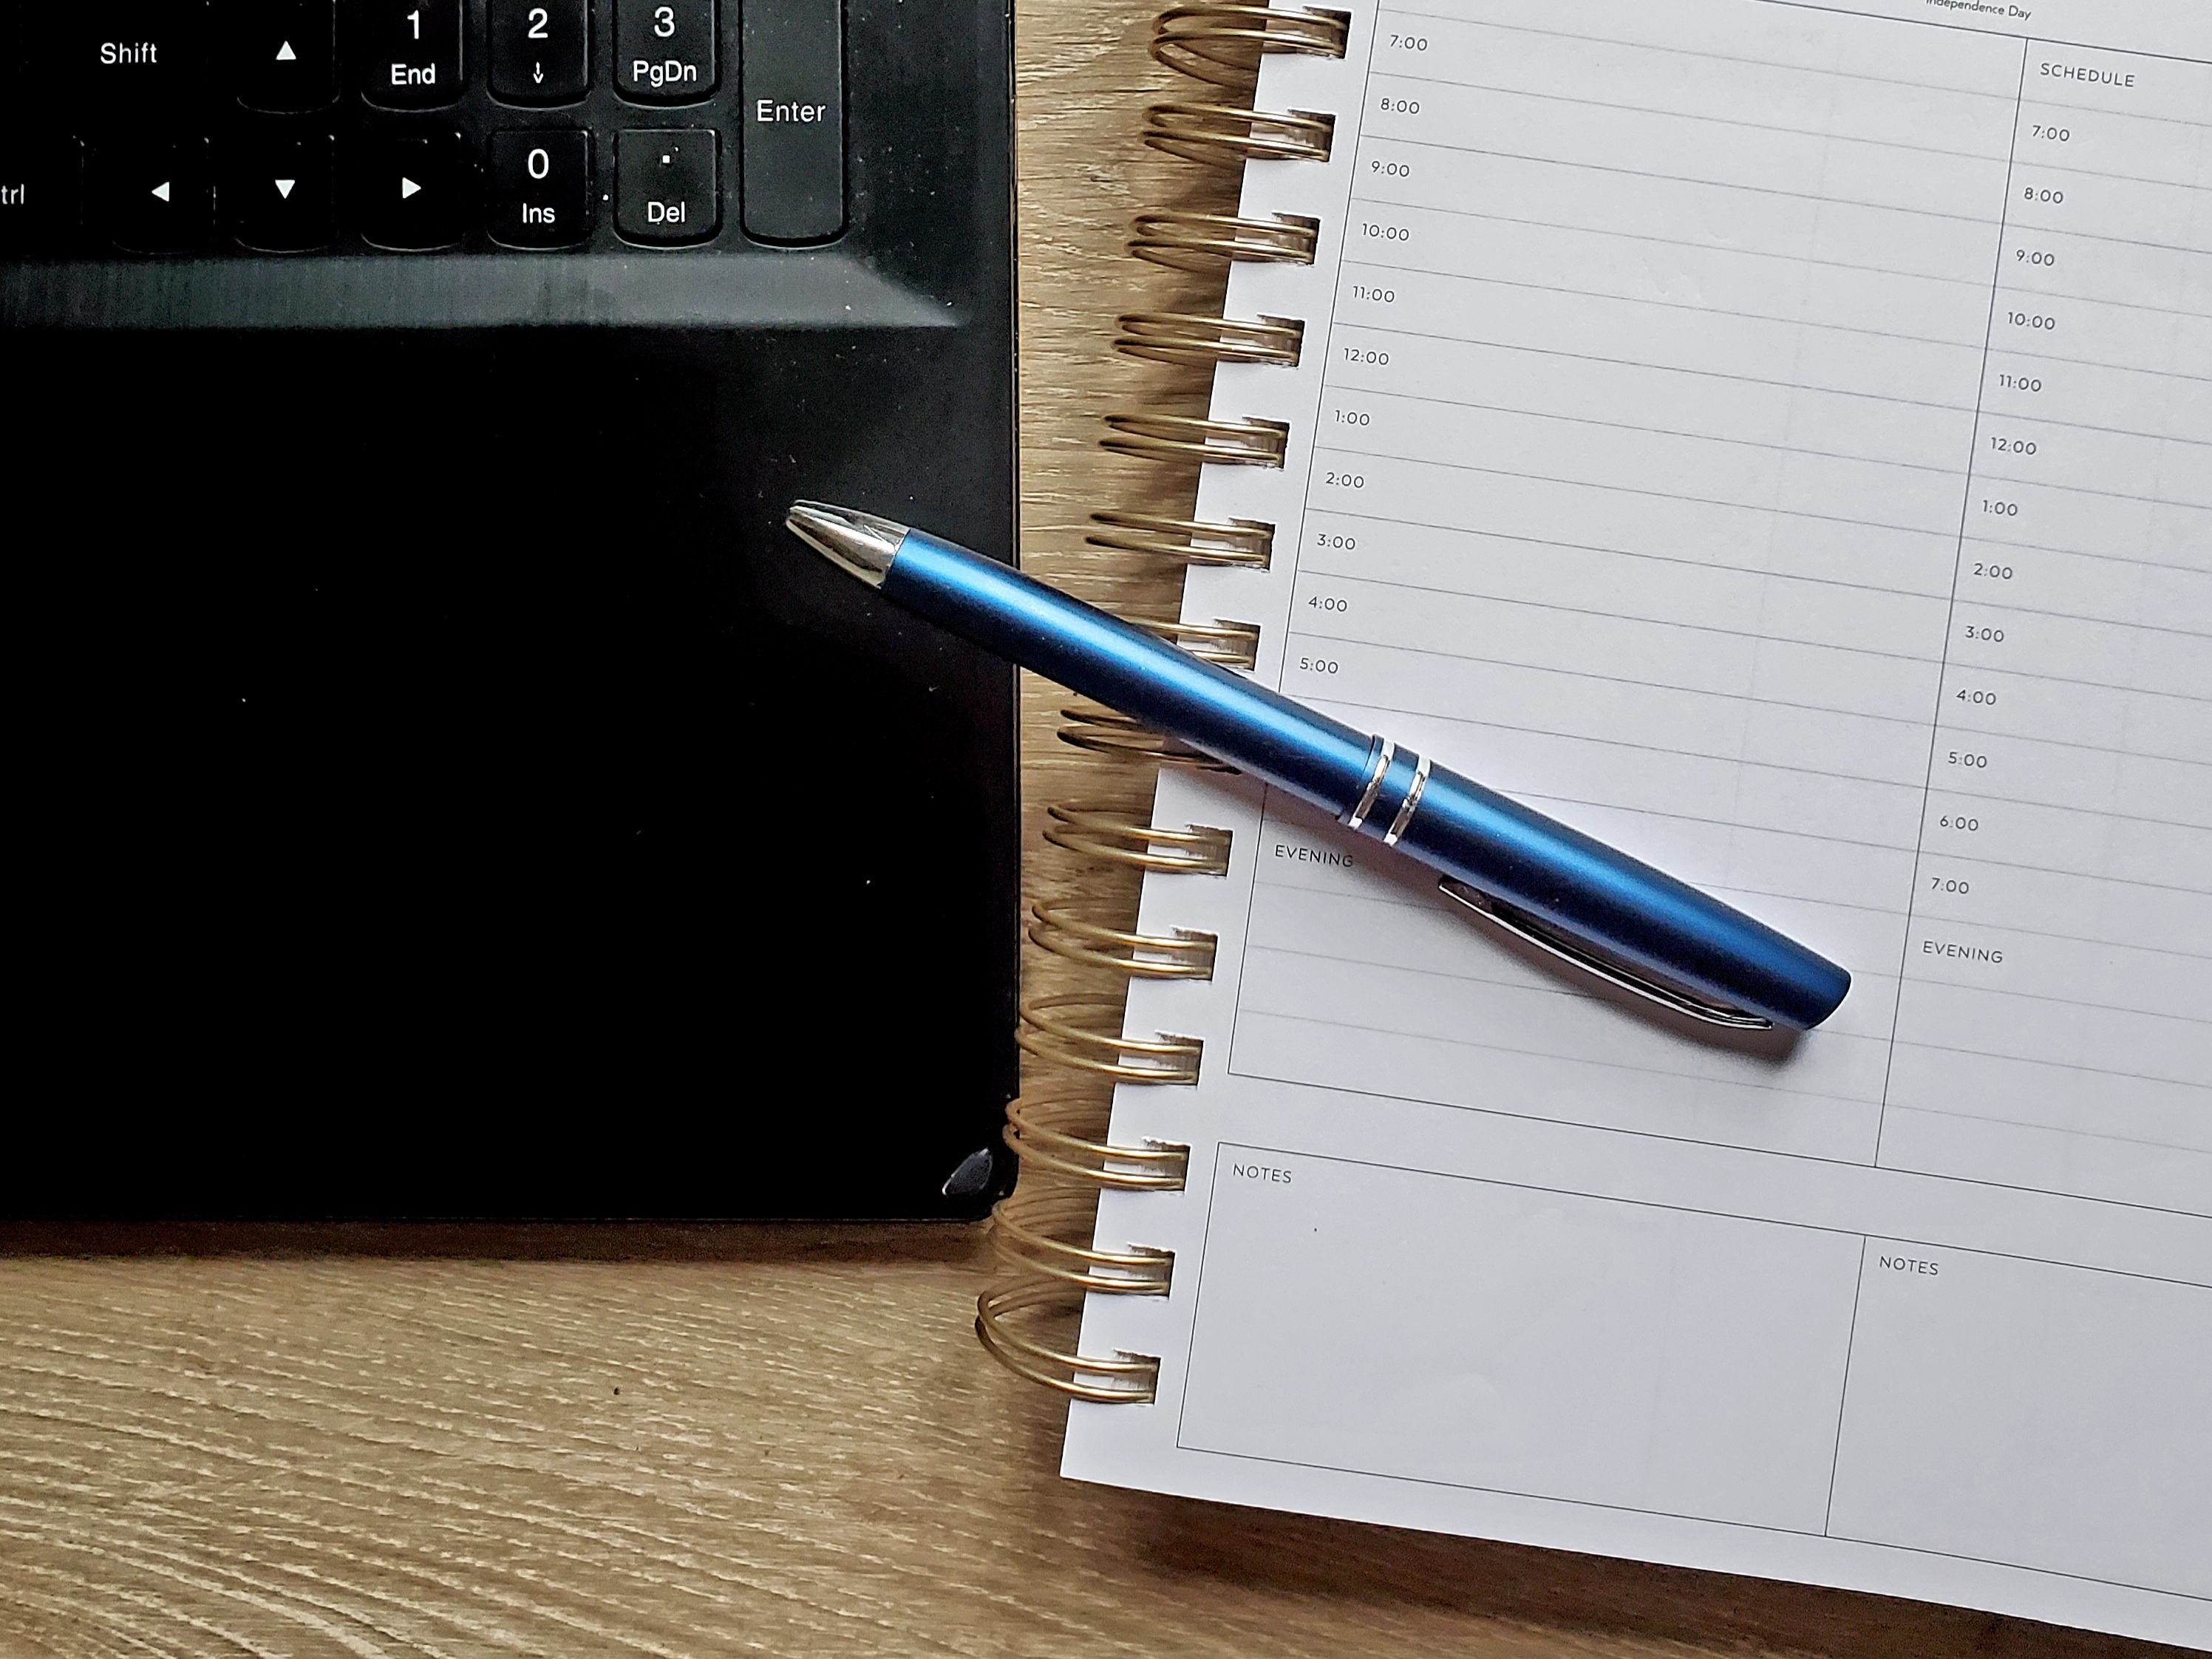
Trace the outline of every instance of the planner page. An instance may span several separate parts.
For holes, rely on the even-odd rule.
[[[1589,986],[1485,931],[1419,866],[1248,780],[1182,770],[1163,776],[1154,821],[1231,830],[1230,874],[1151,878],[1139,929],[1218,936],[1211,981],[1134,985],[1126,1030],[1200,1041],[1199,1085],[1121,1089],[1112,1139],[1188,1146],[1187,1191],[1105,1195],[1097,1241],[1174,1251],[1171,1294],[1091,1297],[1083,1351],[1159,1356],[1156,1401],[1072,1408],[1065,1473],[1170,1492],[1876,1591],[2212,1648],[2212,8],[2193,0],[1424,0],[1356,3],[1345,58],[1269,57],[1256,106],[1334,118],[1329,160],[1249,165],[1242,213],[1317,222],[1316,262],[1237,267],[1227,314],[1304,323],[1299,364],[1222,368],[1212,412],[1288,428],[1285,466],[1208,468],[1197,516],[1274,526],[1270,568],[1194,571],[1185,616],[1260,625],[1259,678],[1696,884],[1850,969],[1851,994],[1814,1033],[1717,1041]]]

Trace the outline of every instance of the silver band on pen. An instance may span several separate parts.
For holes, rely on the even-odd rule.
[[[1360,830],[1375,804],[1396,753],[1394,740],[1378,736],[1374,740],[1363,793],[1343,821],[1352,830]]]
[[[1412,822],[1423,795],[1431,769],[1431,762],[1425,757],[1419,757],[1408,791],[1383,839],[1385,846],[1395,846]]]

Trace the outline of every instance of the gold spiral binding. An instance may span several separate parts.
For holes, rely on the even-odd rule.
[[[1151,106],[1142,140],[1155,149],[1208,165],[1234,168],[1249,160],[1318,161],[1329,159],[1334,130],[1333,116],[1309,112],[1270,112],[1216,104],[1171,102]]]
[[[1099,511],[1090,515],[1093,523],[1108,528],[1110,533],[1092,532],[1085,537],[1087,544],[1177,560],[1186,563],[1267,568],[1271,565],[1274,526],[1258,520],[1203,521],[1115,511]]]
[[[1261,631],[1256,624],[1217,619],[1212,623],[1203,623],[1130,617],[1131,623],[1206,661],[1249,672],[1255,666]]]
[[[1096,1237],[1096,1198],[1101,1188],[1152,1194],[1186,1189],[1191,1147],[1153,1139],[1124,1146],[1103,1139],[1097,1101],[1023,1099],[1008,1107],[1003,1139],[1023,1164],[1018,1188],[994,1209],[993,1248],[1003,1275],[978,1297],[974,1330],[985,1350],[1018,1375],[1078,1400],[1115,1405],[1155,1399],[1161,1359],[1129,1352],[1092,1355],[1054,1334],[1092,1295],[1170,1295],[1176,1266],[1171,1251]],[[1150,50],[1162,64],[1232,90],[1251,85],[1267,52],[1345,56],[1349,15],[1325,9],[1231,0],[1189,0],[1159,16]],[[1194,1085],[1202,1072],[1202,1041],[1171,1033],[1127,1036],[1118,987],[1115,995],[1079,992],[1033,997],[1020,1006],[1017,1041],[1030,1057],[1121,1085]],[[1211,103],[1167,102],[1150,109],[1143,141],[1152,148],[1209,165],[1236,167],[1249,160],[1328,160],[1334,118],[1307,112],[1270,112]],[[1192,929],[1146,934],[1078,905],[1036,902],[1027,913],[1029,941],[1067,962],[1129,980],[1199,981],[1212,977],[1218,939]],[[1097,863],[1155,874],[1227,874],[1234,839],[1227,829],[1158,824],[1109,802],[1072,801],[1048,806],[1048,842]],[[1237,263],[1315,263],[1320,221],[1287,214],[1257,216],[1163,210],[1136,216],[1128,252],[1158,265],[1212,275]],[[1305,331],[1297,319],[1147,312],[1123,315],[1115,347],[1127,356],[1177,365],[1297,364]],[[1283,467],[1291,431],[1285,422],[1143,413],[1109,416],[1102,447],[1125,456],[1184,463]],[[1093,514],[1090,544],[1180,562],[1267,569],[1273,556],[1273,525],[1104,510]],[[1062,709],[1061,740],[1103,757],[1231,772],[1233,769],[1119,712],[1080,701]],[[1250,623],[1131,620],[1211,659],[1248,670],[1255,663],[1261,629]]]
[[[1224,362],[1262,363],[1293,367],[1299,362],[1304,330],[1304,322],[1272,316],[1249,320],[1175,313],[1139,313],[1122,315],[1118,321],[1122,332],[1113,340],[1115,349],[1132,356],[1177,364],[1207,366]]]
[[[1143,1246],[1109,1251],[1080,1241],[1091,1234],[1095,1195],[1078,1188],[1055,1188],[1011,1199],[994,1213],[991,1243],[1002,1263],[1018,1271],[1034,1272],[1079,1288],[1109,1294],[1167,1295],[1170,1290],[1174,1253]]]
[[[1135,458],[1171,461],[1283,467],[1290,431],[1286,423],[1264,420],[1218,421],[1193,416],[1142,413],[1109,415],[1103,419],[1114,435],[1100,440],[1103,448]]]
[[[1047,842],[1096,860],[1152,872],[1226,876],[1233,841],[1232,831],[1224,829],[1193,825],[1176,830],[1156,824],[1105,803],[1085,801],[1052,804],[1046,809],[1051,821],[1042,833]]]
[[[1277,213],[1267,220],[1217,214],[1163,210],[1136,215],[1127,251],[1152,263],[1184,270],[1209,272],[1234,262],[1314,264],[1321,225],[1318,219]]]
[[[1175,6],[1158,15],[1149,50],[1155,61],[1187,76],[1226,87],[1246,87],[1255,81],[1262,53],[1291,53],[1340,58],[1346,56],[1350,20],[1346,13],[1294,7],[1277,9],[1265,5],[1214,2]]]
[[[1178,928],[1170,935],[1148,935],[1115,929],[1081,916],[1068,906],[1039,902],[1032,904],[1027,937],[1037,945],[1078,963],[1109,969],[1132,978],[1208,980],[1212,975],[1218,944],[1216,934]]]
[[[1203,1045],[1199,1038],[1162,1033],[1148,1040],[1118,1035],[1122,1010],[1117,999],[1075,992],[1032,999],[1020,1005],[1017,1042],[1037,1057],[1123,1082],[1189,1085],[1198,1082]]]
[[[1204,770],[1232,772],[1236,769],[1183,742],[1153,732],[1127,714],[1091,702],[1065,706],[1060,712],[1066,723],[1057,734],[1061,741],[1077,748],[1113,758],[1145,760]]]
[[[1187,1185],[1189,1147],[1179,1143],[1149,1141],[1135,1147],[1100,1141],[1065,1125],[1062,1120],[1079,1112],[1089,1117],[1092,1109],[1019,1100],[1009,1107],[1003,1138],[1025,1165],[1097,1188],[1143,1192],[1182,1191]]]
[[[1024,1335],[1021,1327],[1027,1316],[1061,1315],[1080,1308],[1086,1291],[1052,1278],[1024,1278],[989,1290],[979,1297],[975,1332],[985,1348],[1017,1375],[1074,1398],[1098,1403],[1149,1403],[1155,1400],[1160,1362],[1157,1357],[1127,1353],[1099,1358],[1072,1352]]]

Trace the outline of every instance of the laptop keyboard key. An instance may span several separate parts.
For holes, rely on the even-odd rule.
[[[359,0],[360,37],[349,50],[360,66],[361,90],[367,101],[385,107],[404,109],[436,107],[458,101],[464,88],[463,9],[461,0]]]
[[[335,28],[336,0],[231,0],[230,65],[239,100],[251,109],[276,112],[304,112],[327,107],[337,96]]]
[[[82,166],[81,148],[76,139],[61,134],[0,134],[0,252],[12,254],[63,251],[74,238],[81,216]]]
[[[465,230],[469,205],[467,149],[462,133],[451,130],[421,135],[386,135],[369,137],[357,155],[354,181],[355,208],[363,238],[375,246],[402,251],[428,251],[457,245]]]
[[[513,247],[552,249],[575,246],[588,236],[592,222],[592,135],[581,131],[496,133],[491,138],[489,232],[495,240]]]
[[[714,89],[718,82],[717,24],[715,0],[616,0],[615,47],[616,84],[620,95],[629,101],[651,104],[684,104],[704,100]]]
[[[495,96],[506,102],[526,105],[547,105],[573,102],[585,96],[591,82],[591,36],[589,0],[490,0],[489,9],[489,82]]]
[[[845,220],[842,0],[781,0],[772,5],[755,0],[744,8],[740,54],[743,221],[747,235],[769,242],[826,241],[840,234]]]
[[[649,246],[669,246],[708,240],[720,228],[717,134],[709,129],[623,131],[617,136],[616,228],[624,240]]]
[[[173,108],[202,91],[205,72],[204,40],[207,14],[204,0],[67,0],[60,9],[68,59],[61,82],[69,94],[116,100],[110,107],[128,111],[161,112]],[[20,20],[11,18],[9,27],[20,27]]]
[[[325,133],[298,138],[248,139],[232,153],[224,179],[221,201],[228,229],[242,246],[260,252],[304,252],[329,247],[336,238],[336,185],[332,139]]]
[[[100,145],[93,160],[91,198],[96,228],[121,249],[139,253],[176,253],[197,250],[209,240],[212,226],[212,193],[206,143],[198,139],[173,143],[116,143]]]

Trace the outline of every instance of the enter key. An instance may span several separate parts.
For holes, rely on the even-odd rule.
[[[834,240],[845,227],[843,23],[842,0],[751,0],[744,9],[742,42],[743,222],[746,234],[757,240],[786,244]]]

